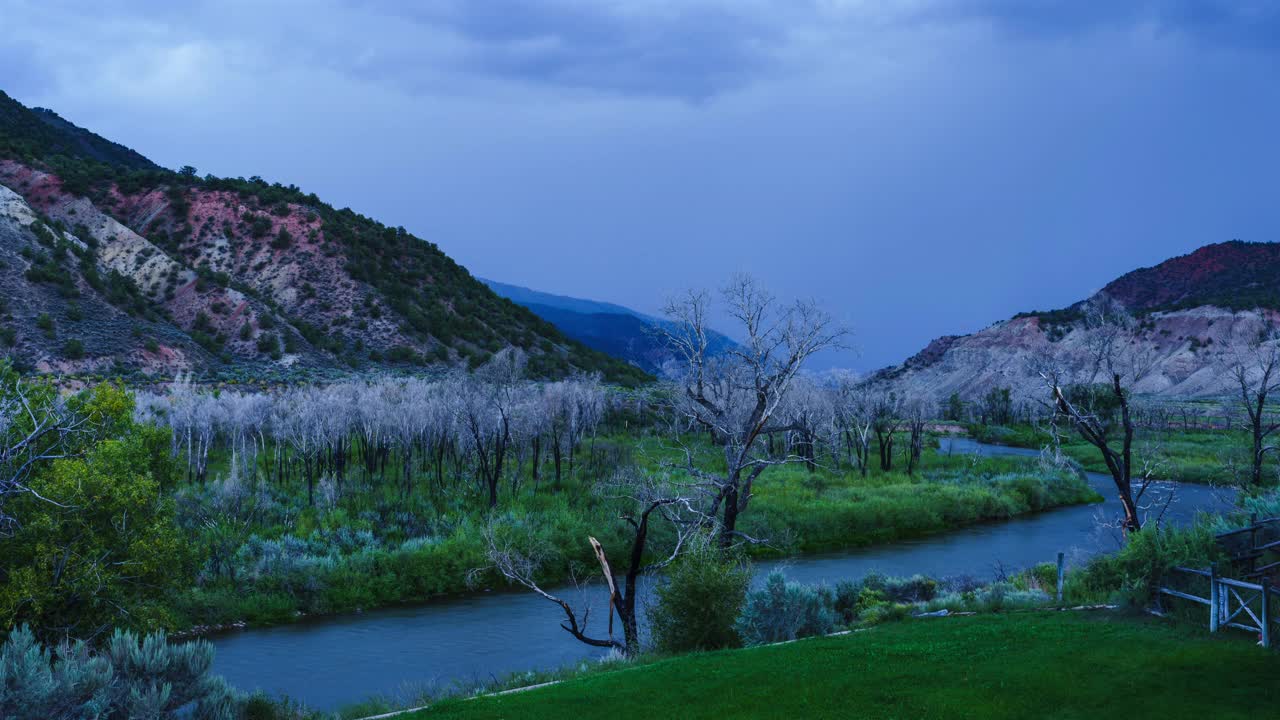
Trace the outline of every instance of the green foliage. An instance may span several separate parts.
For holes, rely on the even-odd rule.
[[[292,236],[285,227],[281,227],[270,245],[273,250],[286,250],[292,246],[293,239]]]
[[[55,718],[100,718],[104,720],[126,720],[136,718],[167,720],[189,717],[199,720],[235,720],[241,716],[242,701],[218,676],[210,675],[214,648],[206,641],[171,645],[163,633],[150,634],[140,639],[128,631],[116,631],[102,651],[96,653],[82,642],[61,646],[56,653],[42,647],[28,627],[22,626],[10,633],[0,650],[0,716],[17,720],[47,720]]]
[[[62,352],[63,356],[69,359],[74,360],[82,359],[85,355],[85,347],[82,340],[75,338],[67,339],[62,348]]]
[[[794,582],[788,582],[782,572],[774,571],[767,578],[763,588],[747,593],[741,612],[735,624],[736,630],[745,645],[758,645],[786,641],[808,636],[829,634],[836,628],[835,592],[824,586],[809,586]]]
[[[28,482],[35,494],[18,494],[5,504],[19,524],[12,537],[5,540],[5,552],[0,563],[0,627],[29,623],[45,637],[88,637],[111,625],[157,629],[173,622],[165,608],[173,592],[189,575],[188,547],[182,540],[174,522],[172,501],[161,492],[161,480],[170,474],[165,435],[153,428],[134,425],[132,398],[119,387],[100,385],[68,401],[68,409],[91,430],[72,436],[60,453],[68,456],[39,466]],[[54,394],[38,390],[34,404],[56,403]]]
[[[656,600],[649,610],[650,629],[654,645],[663,652],[673,653],[715,649],[735,646],[740,642],[734,625],[751,579],[750,569],[739,561],[725,557],[717,548],[701,545],[680,558],[668,571],[664,582],[655,589]]]
[[[1098,556],[1082,569],[1069,574],[1066,585],[1066,595],[1074,601],[1082,602],[1095,601],[1120,602],[1136,607],[1145,607],[1152,599],[1155,587],[1169,575],[1167,570],[1176,566],[1204,568],[1221,557],[1221,550],[1214,538],[1214,529],[1208,521],[1202,520],[1187,528],[1151,527],[1129,534],[1123,547],[1115,553]]]

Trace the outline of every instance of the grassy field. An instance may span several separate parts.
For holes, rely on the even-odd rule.
[[[404,720],[441,720],[449,718],[681,718],[798,717],[915,718],[1271,718],[1280,699],[1280,657],[1262,650],[1237,633],[1212,638],[1203,631],[1152,619],[1105,614],[1037,612],[905,621],[846,636],[806,640],[790,644],[678,657],[589,675],[554,686],[511,695],[445,702],[431,709],[403,716]]]
[[[1230,467],[1234,464],[1242,477],[1247,477],[1249,438],[1243,431],[1235,430],[1168,429],[1164,430],[1140,430],[1135,437],[1135,475],[1144,460],[1154,464],[1156,478],[1208,484],[1234,484],[1237,480]],[[1048,433],[1024,425],[1011,427],[972,426],[971,432],[977,440],[1019,447],[1040,448],[1052,441]],[[1068,433],[1062,448],[1067,455],[1078,461],[1089,471],[1106,473],[1107,469],[1098,451],[1073,433]],[[1272,484],[1277,482],[1277,467],[1273,459],[1264,466],[1264,480]]]

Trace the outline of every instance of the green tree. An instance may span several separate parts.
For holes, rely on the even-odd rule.
[[[739,638],[734,626],[750,582],[751,572],[746,566],[708,546],[703,546],[682,556],[669,570],[665,583],[656,589],[656,602],[648,609],[654,644],[662,651],[675,653],[731,647],[739,644]]]
[[[188,577],[192,559],[175,523],[173,503],[162,494],[162,485],[173,476],[162,432],[153,427],[137,425],[132,418],[133,398],[121,388],[105,383],[68,400],[64,411],[73,418],[59,443],[23,484],[31,491],[9,495],[4,509],[16,522],[0,559],[0,627],[29,623],[45,640],[100,638],[112,626],[154,629],[171,625],[162,601]],[[57,394],[44,391],[27,394],[27,403],[58,404]]]

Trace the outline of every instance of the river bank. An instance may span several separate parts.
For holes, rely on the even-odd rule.
[[[556,668],[597,658],[601,653],[578,643],[559,628],[558,608],[531,594],[494,592],[442,598],[425,605],[399,607],[211,637],[217,651],[215,670],[239,687],[286,695],[326,710],[371,695],[411,697],[424,687],[467,684],[516,673]],[[759,574],[781,566],[790,578],[807,583],[835,582],[876,572],[892,575],[970,576],[989,580],[1014,570],[1053,560],[1062,551],[1073,565],[1118,546],[1116,536],[1098,523],[1112,503],[1100,506],[1071,506],[995,523],[975,524],[955,531],[836,553],[826,553],[756,563]],[[1159,483],[1149,492],[1157,504],[1172,498],[1165,518],[1172,523],[1188,523],[1199,510],[1228,510],[1231,500],[1204,486]],[[1035,451],[981,445],[966,439],[944,440],[942,453],[957,456],[976,454],[1029,455]],[[1089,485],[1104,496],[1110,489],[1110,478],[1090,474]],[[567,596],[577,600],[576,592],[565,587]]]

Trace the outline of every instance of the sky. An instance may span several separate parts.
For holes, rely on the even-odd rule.
[[[939,335],[974,331],[1020,311],[1066,306],[1129,270],[1225,240],[1280,241],[1280,2],[1001,0],[502,0],[243,2],[81,2],[0,0],[0,88],[28,105],[43,106],[170,167],[284,182],[432,241],[478,276],[556,293],[610,301],[655,313],[668,295],[690,287],[717,288],[739,271],[753,274],[781,298],[815,298],[853,330],[852,347],[821,362],[868,370],[899,362]]]

